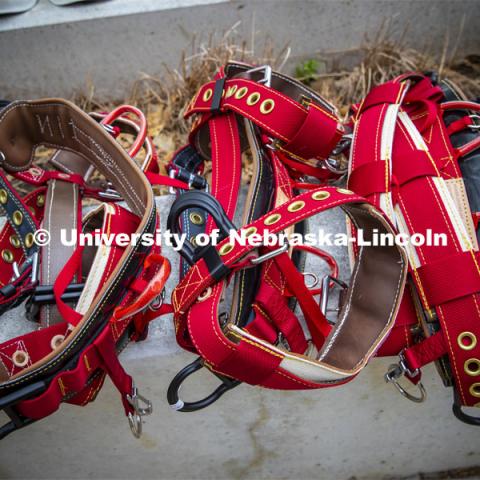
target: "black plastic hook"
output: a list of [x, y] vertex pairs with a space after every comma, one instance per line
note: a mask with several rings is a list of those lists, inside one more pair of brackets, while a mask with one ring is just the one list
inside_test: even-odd
[[184, 381], [191, 375], [204, 367], [204, 366], [200, 357], [193, 362], [182, 369], [174, 378], [170, 384], [167, 393], [167, 400], [171, 407], [177, 411], [184, 412], [193, 412], [208, 407], [219, 399], [223, 394], [239, 385], [241, 382], [213, 372], [221, 381], [221, 385], [214, 390], [210, 395], [200, 400], [193, 402], [185, 402], [179, 398], [179, 390]]
[[[237, 230], [235, 226], [230, 220], [221, 205], [213, 196], [206, 192], [193, 190], [187, 192], [180, 196], [172, 205], [167, 221], [167, 229], [174, 234], [182, 234], [179, 220], [184, 211], [192, 208], [204, 210], [211, 215], [220, 232], [219, 241], [229, 236], [231, 230]], [[186, 261], [191, 265], [204, 255], [205, 251], [211, 247], [195, 248], [188, 238], [184, 243], [182, 248], [179, 252]]]
[[452, 410], [456, 418], [464, 423], [475, 426], [480, 426], [480, 417], [475, 417], [467, 414], [462, 410], [462, 406], [460, 402], [460, 398], [457, 390], [454, 385], [453, 389], [454, 391], [454, 402], [452, 406]]

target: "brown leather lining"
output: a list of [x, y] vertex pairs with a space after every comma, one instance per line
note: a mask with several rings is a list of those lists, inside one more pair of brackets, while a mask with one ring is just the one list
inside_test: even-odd
[[[334, 367], [344, 370], [353, 370], [366, 360], [377, 347], [394, 321], [405, 282], [407, 261], [403, 249], [396, 246], [363, 246], [353, 272], [347, 296], [335, 326], [327, 339], [319, 355], [319, 360]], [[386, 221], [370, 206], [347, 205], [343, 208], [358, 228], [363, 230], [364, 240], [371, 240], [373, 230], [377, 229], [379, 234], [392, 232]]]

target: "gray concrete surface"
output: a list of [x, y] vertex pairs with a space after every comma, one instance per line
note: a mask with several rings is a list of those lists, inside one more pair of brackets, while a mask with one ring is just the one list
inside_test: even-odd
[[[413, 404], [400, 396], [393, 387], [384, 383], [383, 375], [391, 359], [376, 359], [351, 383], [342, 387], [310, 392], [277, 392], [243, 385], [228, 393], [214, 406], [196, 413], [179, 413], [171, 410], [166, 401], [166, 390], [171, 379], [193, 356], [180, 350], [175, 344], [171, 319], [166, 316], [153, 322], [150, 337], [145, 342], [129, 346], [121, 358], [143, 394], [154, 402], [154, 413], [146, 419], [143, 438], [136, 440], [131, 436], [117, 393], [108, 381], [95, 403], [83, 408], [65, 405], [54, 415], [10, 436], [0, 447], [0, 478], [50, 478], [223, 479], [289, 478], [308, 479], [387, 479], [411, 476], [419, 479], [418, 472], [431, 472], [480, 465], [479, 430], [456, 421], [451, 412], [451, 391], [443, 387], [432, 366], [424, 370], [424, 382], [428, 392], [428, 401], [422, 405]], [[201, 373], [185, 385], [182, 395], [190, 401], [210, 391], [217, 383], [212, 375]], [[310, 229], [323, 228], [328, 231], [341, 231], [344, 227], [343, 214], [336, 212], [318, 218]], [[2, 317], [3, 325], [15, 330], [21, 311]], [[158, 199], [163, 221], [166, 220], [171, 196]], [[347, 276], [345, 251], [337, 247], [335, 253], [340, 260], [343, 277]], [[165, 249], [174, 266], [174, 272], [168, 286], [170, 292], [176, 280], [176, 255]]]
[[141, 73], [154, 74], [162, 73], [164, 64], [176, 69], [182, 51], [190, 52], [193, 37], [197, 44], [208, 41], [213, 30], [219, 35], [236, 24], [241, 40], [255, 38], [255, 42], [249, 41], [247, 47], [261, 54], [266, 37], [271, 38], [278, 49], [289, 43], [293, 53], [290, 66], [316, 52], [335, 52], [356, 49], [364, 40], [366, 35], [373, 39], [385, 21], [390, 22], [391, 38], [404, 37], [405, 43], [418, 48], [428, 47], [441, 51], [448, 37], [449, 52], [458, 44], [464, 54], [474, 52], [478, 44], [477, 19], [480, 13], [480, 3], [476, 0], [237, 0], [217, 2], [202, 0], [111, 0], [96, 4], [67, 7], [37, 6], [31, 11], [16, 17], [0, 17], [0, 61], [3, 67], [0, 76], [0, 97], [70, 96], [72, 90], [85, 88], [87, 80], [93, 82], [96, 91], [100, 96], [123, 97], [129, 86]]

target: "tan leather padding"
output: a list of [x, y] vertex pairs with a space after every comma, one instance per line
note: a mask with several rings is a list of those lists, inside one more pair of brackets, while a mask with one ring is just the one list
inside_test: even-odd
[[105, 177], [109, 179], [134, 213], [142, 217], [149, 200], [145, 180], [138, 172], [137, 167], [118, 143], [106, 133], [102, 127], [72, 103], [59, 99], [46, 99], [32, 102], [14, 102], [4, 109], [0, 117], [0, 149], [4, 154], [6, 159], [3, 165], [7, 171], [22, 171], [28, 169], [32, 163], [36, 147], [41, 144], [61, 150], [71, 151], [78, 154], [94, 165]]
[[[151, 217], [154, 206], [152, 189], [144, 174], [118, 143], [96, 122], [72, 103], [62, 99], [46, 99], [42, 100], [14, 102], [3, 110], [0, 117], [0, 150], [5, 154], [5, 160], [1, 165], [9, 172], [28, 170], [32, 164], [36, 147], [41, 145], [78, 154], [93, 165], [107, 179], [123, 198], [132, 212], [142, 219], [136, 232], [142, 233]], [[129, 260], [135, 253], [136, 247], [128, 246], [118, 264], [82, 319], [58, 349], [11, 377], [8, 382], [13, 382], [37, 370], [60, 355], [70, 346], [84, 326], [88, 323], [98, 305], [105, 299]]]
[[[335, 368], [346, 370], [355, 370], [368, 359], [379, 346], [394, 322], [406, 279], [407, 267], [407, 259], [402, 248], [395, 246], [363, 246], [360, 251], [352, 276], [346, 299], [339, 314], [337, 321], [320, 352], [318, 360]], [[363, 236], [366, 241], [371, 240], [374, 229], [380, 234], [393, 231], [377, 211], [368, 206], [348, 205], [343, 207], [357, 228], [363, 230]]]

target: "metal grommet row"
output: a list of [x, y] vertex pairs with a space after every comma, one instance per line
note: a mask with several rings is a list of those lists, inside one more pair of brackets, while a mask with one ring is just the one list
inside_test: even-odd
[[330, 192], [326, 191], [317, 191], [312, 194], [312, 199], [318, 201], [325, 200], [330, 197]]
[[259, 92], [253, 92], [248, 96], [247, 101], [246, 100], [247, 105], [252, 106], [259, 102], [261, 96]]
[[14, 365], [21, 368], [26, 366], [27, 365], [29, 360], [29, 356], [28, 353], [22, 350], [16, 350], [12, 356], [12, 361]]
[[209, 101], [213, 94], [213, 90], [210, 88], [209, 88], [204, 92], [203, 97], [203, 101], [207, 102], [208, 101]]
[[1, 254], [4, 261], [8, 263], [13, 263], [14, 259], [14, 256], [11, 250], [7, 249], [3, 249]]
[[20, 248], [21, 246], [20, 238], [15, 234], [14, 234], [9, 237], [10, 244], [15, 248]]
[[237, 85], [233, 85], [228, 87], [225, 94], [225, 98], [228, 98], [235, 94], [235, 93], [237, 90]]
[[467, 375], [474, 376], [479, 376], [480, 374], [480, 360], [476, 358], [471, 358], [467, 360], [466, 360], [464, 364], [464, 370]]
[[219, 255], [222, 256], [223, 256], [229, 253], [233, 250], [234, 246], [233, 244], [229, 243], [228, 243], [224, 245], [219, 249]]
[[39, 208], [40, 207], [44, 206], [45, 202], [45, 195], [41, 194], [36, 197], [36, 204]]
[[267, 114], [271, 113], [274, 109], [275, 107], [275, 103], [273, 99], [267, 99], [263, 101], [260, 106], [260, 112], [263, 114]]
[[244, 97], [248, 92], [248, 88], [246, 87], [241, 87], [236, 91], [235, 96], [236, 99], [240, 99]]
[[471, 385], [469, 389], [469, 392], [473, 397], [480, 398], [480, 383], [478, 382], [476, 382]]
[[5, 205], [8, 201], [8, 194], [7, 190], [3, 189], [0, 189], [0, 204], [1, 204]]
[[278, 213], [276, 213], [269, 216], [264, 220], [264, 224], [267, 225], [272, 225], [276, 223], [281, 219], [281, 215]]
[[300, 200], [296, 201], [295, 201], [288, 206], [287, 210], [290, 212], [296, 212], [304, 208], [305, 204], [305, 202]]
[[212, 292], [212, 288], [210, 287], [208, 287], [205, 291], [200, 294], [197, 299], [198, 302], [202, 302], [209, 298], [211, 296]]
[[52, 350], [56, 350], [63, 342], [65, 340], [65, 336], [60, 334], [59, 334], [52, 337], [50, 345], [51, 345]]
[[204, 224], [204, 220], [202, 216], [197, 212], [192, 212], [189, 214], [189, 218], [192, 223], [196, 225], [202, 225]]
[[13, 212], [13, 217], [12, 215], [13, 222], [16, 226], [20, 226], [22, 224], [23, 220], [23, 213], [19, 210], [17, 210]]
[[248, 237], [256, 233], [257, 232], [257, 228], [253, 226], [250, 227], [244, 230], [243, 231], [245, 235], [245, 237]]
[[462, 350], [468, 351], [472, 350], [476, 347], [477, 343], [477, 339], [475, 335], [471, 332], [467, 331], [463, 331], [465, 332], [460, 333], [457, 338], [457, 342], [459, 346]]

